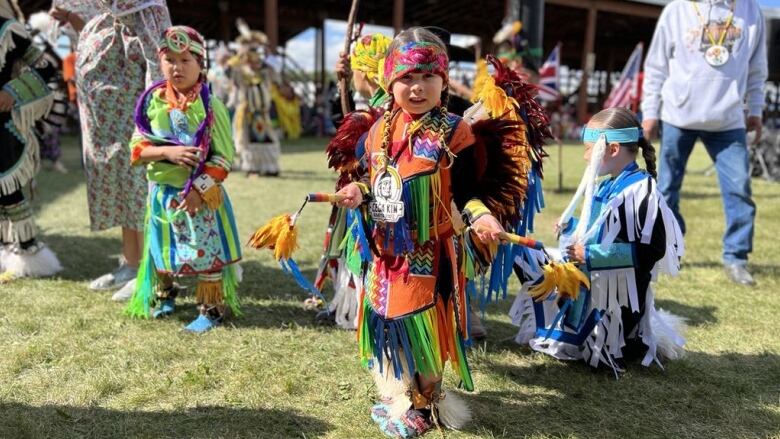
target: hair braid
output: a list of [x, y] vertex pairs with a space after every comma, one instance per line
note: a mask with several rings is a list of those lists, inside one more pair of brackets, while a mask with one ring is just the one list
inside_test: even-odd
[[645, 162], [647, 172], [654, 178], [657, 178], [656, 158], [656, 154], [655, 149], [651, 143], [644, 137], [639, 139], [638, 145], [642, 151], [642, 155]]
[[387, 101], [387, 108], [383, 115], [383, 126], [382, 137], [381, 150], [385, 155], [385, 159], [387, 159], [389, 155], [388, 150], [390, 146], [391, 140], [391, 130], [392, 120], [395, 113], [394, 106], [394, 98], [392, 94], [390, 94]]

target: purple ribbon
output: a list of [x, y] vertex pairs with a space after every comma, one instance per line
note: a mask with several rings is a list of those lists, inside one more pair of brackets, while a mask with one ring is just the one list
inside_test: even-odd
[[[213, 113], [210, 104], [210, 92], [208, 83], [203, 82], [200, 92], [200, 96], [206, 111], [206, 116], [197, 129], [194, 139], [194, 145], [200, 149], [199, 160], [198, 165], [190, 175], [183, 189], [183, 196], [186, 196], [190, 192], [194, 180], [203, 173], [206, 160], [210, 151], [210, 130], [213, 120]], [[146, 114], [147, 101], [152, 93], [156, 90], [166, 85], [166, 80], [161, 80], [146, 89], [137, 101], [134, 113], [134, 120], [139, 133], [149, 140], [156, 144], [169, 144], [181, 146], [191, 146], [185, 145], [175, 136], [161, 136], [155, 135], [152, 131], [150, 121]]]

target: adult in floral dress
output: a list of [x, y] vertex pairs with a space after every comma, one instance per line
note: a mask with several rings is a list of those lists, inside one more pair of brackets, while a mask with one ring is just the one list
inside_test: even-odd
[[143, 230], [145, 201], [148, 189], [143, 167], [131, 167], [128, 144], [134, 128], [133, 113], [137, 98], [145, 88], [158, 78], [157, 40], [164, 30], [172, 25], [165, 0], [55, 0], [51, 14], [68, 28], [72, 27], [78, 34], [76, 70], [76, 84], [81, 123], [91, 229], [97, 231], [122, 226], [123, 259], [118, 269], [93, 281], [89, 287], [94, 290], [122, 289], [114, 295], [114, 300], [126, 300], [132, 293], [143, 244]]

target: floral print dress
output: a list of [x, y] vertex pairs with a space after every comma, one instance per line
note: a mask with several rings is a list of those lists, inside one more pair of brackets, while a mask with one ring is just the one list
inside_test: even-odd
[[134, 129], [133, 112], [137, 98], [150, 82], [161, 75], [157, 60], [157, 39], [171, 23], [165, 0], [145, 1], [131, 0], [75, 1], [81, 6], [90, 3], [90, 12], [100, 11], [91, 16], [79, 36], [76, 66], [76, 81], [81, 123], [91, 229], [95, 231], [119, 226], [137, 230], [143, 230], [145, 205], [148, 188], [143, 168], [131, 166], [128, 145]]

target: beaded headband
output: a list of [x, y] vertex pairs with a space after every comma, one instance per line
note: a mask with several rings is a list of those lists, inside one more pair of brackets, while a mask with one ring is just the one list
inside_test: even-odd
[[643, 135], [641, 128], [633, 127], [618, 129], [597, 129], [584, 127], [581, 136], [582, 142], [595, 143], [602, 134], [605, 135], [607, 143], [615, 142], [621, 144], [636, 143]]
[[445, 83], [448, 81], [448, 57], [446, 51], [438, 45], [434, 43], [425, 41], [419, 42], [410, 42], [405, 44], [389, 53], [385, 61], [384, 70], [384, 82], [387, 88], [391, 87], [393, 81], [407, 73], [432, 73], [441, 76]]
[[205, 42], [203, 37], [194, 29], [189, 26], [173, 26], [166, 29], [159, 44], [159, 54], [169, 51], [176, 53], [182, 53], [188, 51], [197, 56], [205, 63], [206, 55]]

